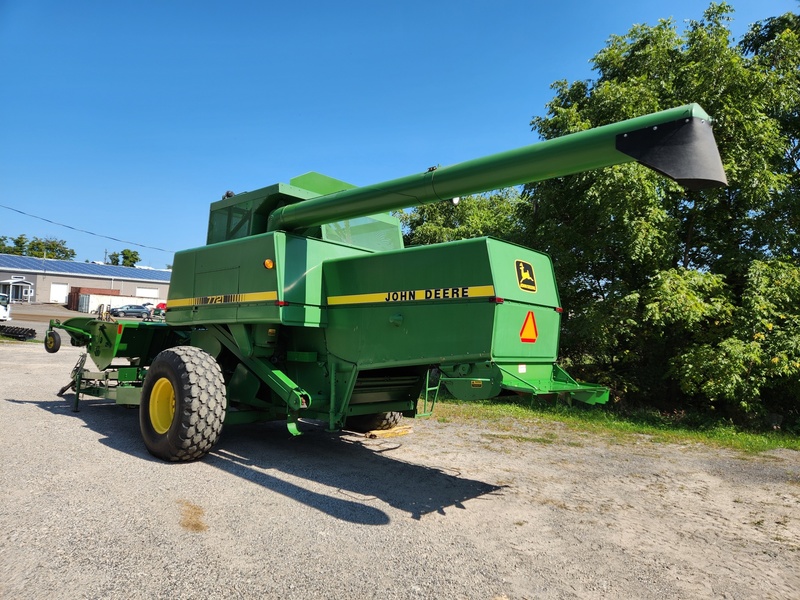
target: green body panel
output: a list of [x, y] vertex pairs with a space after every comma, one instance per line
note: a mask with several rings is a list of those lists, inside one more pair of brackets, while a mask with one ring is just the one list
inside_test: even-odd
[[[372, 368], [413, 364], [433, 364], [462, 361], [474, 362], [484, 360], [554, 361], [557, 354], [560, 322], [559, 305], [551, 261], [547, 255], [488, 237], [468, 240], [408, 249], [400, 252], [374, 254], [362, 257], [326, 261], [324, 267], [329, 319], [327, 337], [330, 351], [363, 367]], [[528, 313], [533, 311], [540, 333], [535, 342], [521, 342], [520, 335]], [[535, 292], [522, 289], [516, 273], [518, 261], [528, 265], [536, 282]]]
[[[280, 312], [277, 304], [280, 272], [276, 260], [275, 236], [270, 234], [242, 238], [176, 253], [174, 258], [173, 269], [168, 298], [167, 323], [174, 325], [186, 324], [231, 323], [239, 321], [239, 308], [249, 309], [254, 322], [265, 323], [280, 323]], [[268, 258], [277, 266], [269, 269], [263, 265]]]
[[[439, 365], [445, 385], [459, 398], [476, 399], [495, 397], [503, 388], [542, 394], [579, 391], [584, 388], [572, 380], [566, 387], [555, 380], [553, 366], [557, 357], [560, 326], [560, 305], [551, 260], [547, 255], [489, 237], [325, 262], [324, 268], [328, 307], [327, 343], [330, 352], [365, 370], [403, 366]], [[526, 329], [527, 319], [533, 319], [533, 329]]]
[[[560, 303], [551, 258], [545, 254], [497, 240], [488, 240], [489, 255], [495, 277], [496, 295], [504, 299], [504, 304], [498, 305], [492, 343], [492, 359], [499, 361], [508, 360], [553, 362], [557, 359], [560, 327]], [[535, 342], [524, 342], [520, 337], [528, 312], [533, 313], [538, 334]]]
[[[220, 243], [176, 253], [168, 299], [167, 324], [228, 324], [232, 323], [319, 326], [324, 324], [324, 313], [322, 309], [322, 264], [325, 259], [366, 254], [365, 250], [327, 241], [279, 232], [275, 232]], [[265, 266], [266, 260], [273, 261], [270, 269]]]
[[486, 239], [412, 248], [395, 252], [377, 253], [360, 257], [326, 261], [323, 267], [328, 308], [327, 340], [331, 352], [364, 368], [430, 364], [448, 361], [485, 359], [490, 358], [493, 306], [489, 301], [494, 295], [493, 278], [486, 250]]

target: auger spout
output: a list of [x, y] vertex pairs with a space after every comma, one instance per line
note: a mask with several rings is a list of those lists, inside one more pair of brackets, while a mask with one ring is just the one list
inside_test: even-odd
[[568, 175], [593, 169], [636, 161], [676, 181], [688, 189], [697, 190], [728, 185], [711, 127], [711, 119], [698, 104], [684, 106], [575, 133], [531, 145], [377, 184], [338, 191], [277, 209], [269, 216], [268, 231], [289, 231], [345, 219], [416, 206], [462, 196]]

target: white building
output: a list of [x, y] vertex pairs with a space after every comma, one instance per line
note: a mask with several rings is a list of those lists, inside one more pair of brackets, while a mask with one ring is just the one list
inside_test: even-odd
[[0, 254], [0, 293], [8, 294], [12, 302], [29, 302], [66, 304], [71, 288], [94, 288], [118, 290], [120, 296], [142, 298], [163, 299], [167, 297], [171, 272], [166, 270], [146, 269], [21, 256]]

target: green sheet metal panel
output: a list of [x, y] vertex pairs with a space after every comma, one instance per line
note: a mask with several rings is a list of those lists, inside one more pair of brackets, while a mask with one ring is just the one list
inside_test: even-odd
[[560, 302], [553, 270], [552, 261], [548, 255], [525, 247], [491, 238], [487, 238], [487, 247], [493, 272], [497, 296], [504, 299], [542, 305], [554, 308], [559, 306]]
[[489, 358], [495, 305], [490, 301], [494, 296], [494, 287], [487, 249], [487, 240], [483, 238], [375, 254], [355, 258], [326, 261], [323, 269], [329, 324], [326, 334], [330, 352], [365, 367], [395, 366], [467, 360], [474, 361]]
[[325, 314], [322, 287], [322, 264], [327, 260], [346, 257], [368, 255], [369, 251], [348, 246], [343, 244], [276, 232], [276, 255], [282, 270], [281, 276], [282, 284], [279, 294], [281, 300], [286, 303], [281, 309], [281, 322], [285, 325], [291, 325], [317, 327], [325, 324]]
[[551, 258], [545, 254], [497, 240], [488, 239], [487, 246], [493, 271], [497, 297], [503, 298], [503, 303], [498, 305], [492, 344], [492, 358], [499, 361], [512, 360], [523, 362], [554, 362], [557, 356], [560, 327], [560, 305]]
[[274, 232], [215, 244], [177, 253], [173, 278], [176, 285], [169, 290], [167, 320], [171, 324], [190, 323], [194, 324], [269, 323], [317, 327], [325, 323], [322, 294], [322, 264], [326, 259], [368, 254], [369, 251], [336, 243], [279, 232]]
[[[332, 352], [362, 365], [376, 365], [469, 362], [491, 359], [525, 362], [552, 362], [556, 359], [560, 323], [559, 302], [549, 256], [488, 237], [372, 255], [364, 258], [328, 262], [325, 266], [326, 293], [329, 306], [328, 342]], [[501, 297], [502, 303], [492, 302]]]
[[552, 309], [507, 301], [497, 307], [492, 346], [492, 359], [500, 361], [541, 362], [554, 362], [557, 357], [560, 328], [560, 315]]
[[252, 323], [276, 323], [280, 321], [279, 308], [276, 303], [280, 298], [281, 263], [276, 259], [275, 244], [275, 234], [262, 234], [241, 239], [224, 242], [177, 253], [173, 267], [173, 283], [170, 288], [167, 304], [167, 322], [171, 324], [189, 323], [198, 324], [245, 322]]
[[472, 362], [488, 359], [490, 354], [493, 306], [486, 302], [441, 300], [438, 304], [430, 303], [426, 306], [403, 303], [391, 306], [377, 304], [355, 308], [338, 307], [330, 309], [327, 336], [328, 350], [333, 354], [362, 368], [390, 367], [460, 361]]
[[166, 321], [171, 324], [177, 324], [190, 323], [192, 318], [191, 305], [185, 306], [177, 303], [195, 296], [194, 291], [195, 262], [196, 254], [195, 249], [177, 252], [173, 258], [173, 266], [168, 293], [167, 304]]
[[[294, 187], [291, 194], [299, 198], [306, 197], [312, 197], [315, 195], [325, 195], [349, 189], [353, 189], [357, 186], [313, 171], [295, 177], [290, 180], [290, 186]], [[302, 197], [296, 190], [298, 189], [302, 190], [306, 193]]]

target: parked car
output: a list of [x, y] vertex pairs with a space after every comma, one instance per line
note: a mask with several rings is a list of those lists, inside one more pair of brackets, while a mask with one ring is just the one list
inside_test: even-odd
[[149, 311], [148, 307], [141, 305], [124, 305], [124, 306], [110, 309], [110, 314], [115, 317], [136, 316], [143, 318], [147, 317], [149, 315]]

